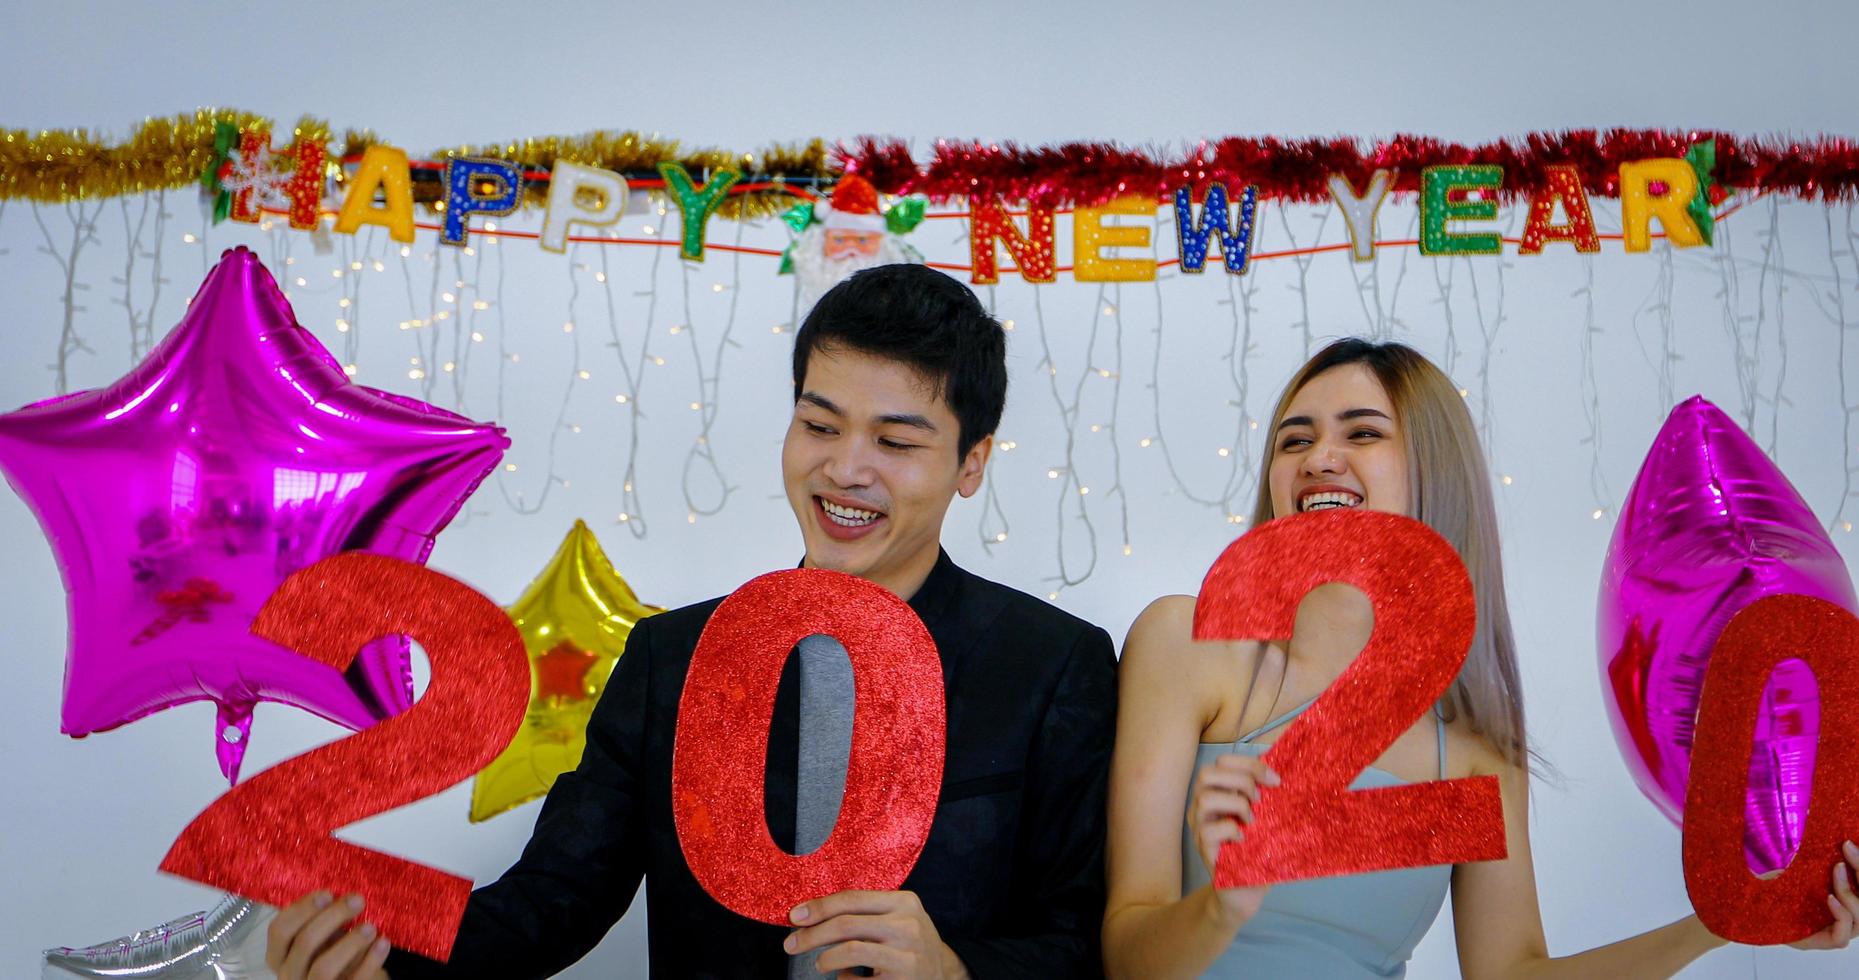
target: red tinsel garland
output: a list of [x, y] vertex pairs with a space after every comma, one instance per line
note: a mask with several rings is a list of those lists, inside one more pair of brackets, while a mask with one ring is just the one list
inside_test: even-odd
[[1575, 167], [1589, 195], [1616, 197], [1619, 164], [1654, 157], [1682, 157], [1692, 144], [1716, 140], [1715, 188], [1769, 192], [1822, 202], [1859, 198], [1859, 141], [1826, 135], [1805, 140], [1743, 138], [1715, 131], [1616, 130], [1540, 133], [1473, 146], [1406, 134], [1368, 146], [1348, 137], [1297, 139], [1229, 137], [1169, 156], [1103, 143], [1073, 143], [1031, 148], [1011, 144], [938, 140], [932, 160], [919, 170], [903, 142], [866, 137], [837, 150], [844, 172], [860, 174], [887, 194], [921, 193], [936, 201], [987, 196], [1054, 207], [1098, 204], [1123, 195], [1167, 196], [1184, 183], [1201, 190], [1211, 182], [1257, 186], [1260, 196], [1299, 201], [1328, 199], [1327, 177], [1340, 172], [1362, 187], [1375, 169], [1395, 170], [1394, 191], [1418, 192], [1422, 168], [1443, 164], [1499, 164], [1505, 171], [1502, 198], [1528, 197], [1547, 186], [1546, 168], [1555, 164]]

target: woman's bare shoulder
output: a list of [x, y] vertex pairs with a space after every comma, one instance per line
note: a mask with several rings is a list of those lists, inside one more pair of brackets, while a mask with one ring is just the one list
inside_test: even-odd
[[1152, 601], [1132, 624], [1122, 652], [1120, 671], [1126, 676], [1126, 686], [1132, 681], [1183, 695], [1202, 707], [1207, 721], [1219, 713], [1235, 684], [1251, 675], [1260, 644], [1250, 641], [1195, 641], [1192, 634], [1195, 597], [1188, 595], [1167, 595]]

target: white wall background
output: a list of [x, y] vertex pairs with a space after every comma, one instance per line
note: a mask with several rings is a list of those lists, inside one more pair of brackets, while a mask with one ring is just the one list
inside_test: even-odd
[[[1849, 50], [1859, 14], [1847, 3], [1798, 4], [1760, 17], [1718, 0], [1678, 13], [1593, 2], [1519, 6], [1186, 3], [1140, 8], [1092, 2], [851, 8], [824, 4], [605, 5], [578, 11], [404, 3], [373, 8], [214, 4], [67, 3], [14, 14], [0, 38], [0, 126], [91, 127], [120, 135], [143, 117], [223, 104], [291, 120], [305, 111], [422, 153], [442, 144], [631, 127], [742, 150], [812, 135], [898, 134], [923, 150], [936, 136], [1174, 142], [1230, 134], [1426, 133], [1466, 141], [1578, 126], [1702, 126], [1744, 133], [1851, 133]], [[1091, 576], [1056, 600], [1119, 635], [1150, 597], [1193, 588], [1233, 532], [1226, 510], [1188, 499], [1226, 496], [1241, 410], [1257, 415], [1304, 353], [1303, 297], [1315, 339], [1383, 328], [1445, 362], [1489, 421], [1510, 578], [1535, 739], [1565, 778], [1536, 786], [1533, 829], [1545, 925], [1555, 953], [1596, 946], [1687, 914], [1677, 833], [1633, 788], [1605, 726], [1591, 628], [1598, 571], [1617, 502], [1671, 399], [1701, 391], [1754, 428], [1826, 521], [1844, 492], [1837, 328], [1823, 314], [1838, 261], [1857, 323], [1849, 210], [1760, 202], [1725, 223], [1718, 251], [1624, 256], [1614, 244], [1591, 265], [1568, 254], [1449, 263], [1391, 251], [1370, 271], [1331, 254], [1309, 263], [1262, 262], [1237, 286], [1252, 289], [1248, 358], [1222, 361], [1243, 323], [1219, 272], [1109, 292], [1065, 279], [1040, 293], [1012, 282], [985, 296], [1010, 319], [1013, 387], [1001, 437], [1019, 444], [993, 467], [998, 513], [973, 500], [954, 507], [944, 540], [976, 572], [1043, 594], [1063, 566], [1076, 578], [1089, 551], [1076, 495], [1046, 473], [1066, 463], [1063, 403], [1079, 397], [1074, 460], [1101, 555]], [[406, 377], [422, 335], [395, 325], [431, 313], [433, 236], [423, 233], [405, 272], [379, 239], [338, 241], [338, 255], [315, 255], [307, 236], [223, 226], [206, 234], [192, 193], [170, 193], [156, 326], [165, 330], [218, 250], [245, 241], [289, 278], [300, 319], [341, 355], [349, 342], [362, 380], [503, 422], [519, 469], [487, 484], [441, 541], [430, 563], [509, 603], [583, 516], [643, 598], [670, 606], [705, 598], [796, 558], [800, 542], [779, 492], [777, 451], [786, 399], [790, 284], [756, 256], [686, 267], [660, 249], [611, 249], [604, 256], [586, 248], [563, 260], [519, 241], [441, 257], [440, 277], [495, 305], [476, 322], [488, 338], [459, 381]], [[222, 789], [211, 754], [212, 708], [194, 703], [79, 742], [57, 735], [65, 623], [55, 563], [31, 513], [13, 493], [1, 493], [0, 738], [0, 976], [33, 976], [40, 948], [95, 943], [212, 903], [212, 893], [153, 870], [175, 833]], [[62, 283], [28, 207], [0, 212], [1, 407], [52, 394]], [[463, 786], [350, 830], [348, 836], [487, 881], [516, 857], [536, 806], [472, 827]], [[126, 255], [121, 204], [107, 203], [78, 277], [92, 286], [77, 328], [94, 351], [71, 362], [74, 388], [108, 383], [129, 367], [126, 314], [111, 302]], [[696, 352], [709, 364], [727, 332], [713, 448], [734, 491], [719, 514], [687, 524], [679, 474], [698, 430]], [[647, 536], [613, 523], [629, 423], [618, 407], [613, 335], [667, 359], [646, 375], [637, 479]], [[1731, 948], [1710, 954], [1686, 977], [1833, 976], [1859, 968], [1859, 955]], [[306, 715], [267, 705], [256, 721], [248, 773], [342, 733]], [[643, 903], [570, 976], [640, 975]], [[388, 271], [363, 274], [353, 335], [336, 334], [336, 263], [378, 256]], [[1261, 249], [1314, 239], [1323, 208], [1266, 215]], [[1415, 957], [1413, 976], [1456, 976], [1447, 915]], [[966, 261], [956, 222], [931, 222], [915, 239], [932, 257]], [[780, 248], [784, 231], [773, 223], [744, 228], [743, 242]], [[1139, 439], [1166, 436], [1182, 485]], [[1600, 441], [1591, 443], [1584, 377], [1598, 394]], [[1737, 346], [1757, 360], [1753, 391], [1734, 368]], [[1391, 203], [1383, 227], [1403, 230], [1413, 209]], [[979, 542], [1005, 518], [1011, 537], [987, 552]], [[522, 356], [497, 380], [497, 344]], [[47, 227], [69, 230], [62, 208], [45, 208]], [[1132, 554], [1122, 555], [1121, 505], [1126, 503]], [[699, 479], [692, 493], [707, 508], [716, 490]], [[1592, 282], [1593, 347], [1582, 345]], [[736, 226], [717, 221], [711, 240], [732, 241]], [[1339, 241], [1341, 221], [1330, 214], [1321, 239]], [[1243, 471], [1230, 510], [1247, 510]]]

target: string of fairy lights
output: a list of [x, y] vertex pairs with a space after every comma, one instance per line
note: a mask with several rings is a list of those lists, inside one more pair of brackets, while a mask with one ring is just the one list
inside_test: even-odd
[[1846, 508], [1854, 494], [1853, 430], [1854, 408], [1850, 396], [1846, 367], [1847, 334], [1855, 326], [1848, 319], [1846, 304], [1846, 281], [1840, 261], [1842, 255], [1853, 263], [1854, 280], [1859, 280], [1859, 231], [1855, 230], [1852, 204], [1845, 206], [1843, 250], [1835, 236], [1831, 208], [1824, 212], [1828, 258], [1832, 282], [1830, 298], [1837, 335], [1838, 377], [1838, 397], [1841, 408], [1842, 488], [1831, 523], [1849, 530], [1852, 525], [1844, 519]]
[[[623, 266], [617, 242], [574, 242], [560, 267], [567, 282], [539, 287], [530, 276], [513, 294], [498, 224], [486, 221], [471, 245], [400, 244], [372, 226], [355, 235], [331, 235], [325, 223], [306, 234], [268, 217], [258, 227], [270, 263], [302, 320], [333, 327], [331, 351], [351, 377], [379, 378], [384, 338], [403, 335], [404, 379], [388, 385], [465, 415], [506, 419], [516, 403], [546, 419], [514, 437], [534, 449], [495, 472], [495, 499], [480, 495], [461, 520], [482, 514], [489, 498], [522, 516], [540, 513], [588, 454], [579, 438], [595, 427], [599, 453], [616, 458], [613, 521], [639, 539], [677, 506], [688, 524], [722, 514], [739, 488], [714, 436], [726, 413], [732, 355], [740, 350], [744, 241], [782, 232], [774, 221], [734, 221], [733, 244], [704, 263], [664, 255], [677, 242], [678, 223], [659, 199], [638, 223], [643, 263]], [[1320, 247], [1338, 236], [1335, 207], [1262, 201], [1252, 259], [1289, 258], [1275, 275], [1219, 275], [1213, 320], [1201, 309], [1182, 327], [1169, 286], [1189, 277], [1165, 262], [1143, 298], [1135, 284], [1097, 283], [1085, 314], [1049, 310], [1054, 285], [1035, 286], [1009, 309], [996, 286], [981, 287], [988, 306], [1034, 352], [1033, 377], [1018, 379], [1060, 426], [1044, 447], [1002, 432], [982, 492], [973, 534], [987, 554], [1007, 545], [1015, 512], [995, 476], [1006, 465], [1044, 469], [1053, 551], [1047, 593], [1051, 598], [1092, 578], [1106, 552], [1134, 553], [1127, 463], [1166, 479], [1165, 495], [1217, 512], [1238, 531], [1248, 522], [1276, 374], [1259, 387], [1258, 358], [1292, 341], [1306, 356], [1322, 337], [1313, 307]], [[1739, 403], [1725, 407], [1772, 453], [1777, 453], [1789, 391], [1789, 303], [1805, 295], [1831, 327], [1842, 417], [1840, 495], [1828, 510], [1830, 528], [1847, 532], [1859, 461], [1846, 332], [1859, 327], [1845, 294], [1859, 284], [1859, 237], [1852, 206], [1822, 205], [1827, 270], [1792, 269], [1784, 251], [1780, 197], [1741, 201], [1761, 222], [1720, 221], [1712, 248], [1682, 252], [1660, 245], [1642, 268], [1646, 291], [1626, 319], [1665, 406], [1677, 397], [1683, 349], [1677, 302], [1680, 272], [1713, 276]], [[108, 273], [110, 304], [122, 310], [124, 347], [133, 362], [154, 347], [164, 296], [173, 303], [172, 244], [198, 248], [203, 272], [212, 265], [219, 230], [203, 210], [198, 229], [178, 233], [171, 195], [158, 191], [108, 202], [28, 203], [40, 252], [52, 260], [61, 315], [49, 370], [57, 394], [71, 390], [73, 359], [104, 346], [88, 294], [106, 223], [121, 227], [122, 262]], [[1409, 283], [1412, 248], [1381, 248], [1363, 263], [1339, 253], [1364, 337], [1409, 338], [1423, 322], [1444, 370], [1460, 378], [1488, 455], [1498, 448], [1493, 370], [1507, 337], [1510, 257], [1430, 257], [1434, 296], [1417, 298]], [[1582, 255], [1571, 320], [1579, 320], [1580, 401], [1588, 456], [1588, 513], [1600, 521], [1617, 505], [1603, 447], [1610, 392], [1603, 381], [1596, 256]], [[642, 479], [642, 453], [661, 450], [664, 412], [691, 411], [696, 426], [682, 452], [677, 501], [653, 499], [662, 474]], [[1127, 340], [1146, 325], [1149, 357], [1135, 378], [1149, 397], [1126, 404]], [[1181, 360], [1182, 329], [1223, 345], [1216, 383], [1209, 359]], [[550, 321], [560, 323], [560, 347], [539, 360], [561, 373], [536, 378], [524, 355], [551, 335]], [[652, 378], [670, 357], [683, 363], [687, 392]], [[942, 213], [955, 233], [947, 245], [960, 249], [970, 235], [966, 214]], [[1502, 206], [1496, 226], [1508, 241], [1516, 233], [1522, 208]], [[584, 390], [609, 390], [611, 413], [588, 414]], [[606, 321], [599, 356], [584, 347], [584, 328]], [[790, 333], [802, 312], [795, 300], [773, 334]], [[1150, 220], [1153, 242], [1173, 235], [1160, 212]], [[1500, 490], [1514, 477], [1489, 455]], [[1418, 211], [1406, 215], [1406, 241], [1414, 235]], [[0, 227], [17, 210], [0, 200]], [[1597, 208], [1597, 226], [1615, 217]], [[536, 315], [553, 302], [557, 317]]]

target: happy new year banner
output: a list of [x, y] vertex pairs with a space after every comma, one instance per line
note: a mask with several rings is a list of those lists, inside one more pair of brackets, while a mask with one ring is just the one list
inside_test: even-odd
[[[124, 143], [107, 144], [84, 131], [8, 131], [0, 145], [0, 200], [69, 201], [201, 184], [218, 220], [257, 221], [272, 213], [307, 231], [328, 220], [337, 234], [382, 227], [397, 241], [411, 242], [417, 229], [435, 230], [446, 245], [465, 247], [489, 220], [530, 206], [542, 214], [540, 232], [502, 231], [560, 253], [570, 240], [653, 245], [599, 234], [620, 222], [629, 196], [643, 192], [678, 208], [682, 257], [702, 260], [710, 218], [782, 217], [797, 234], [825, 224], [829, 248], [876, 250], [875, 237], [906, 234], [927, 216], [967, 220], [971, 262], [957, 267], [978, 284], [996, 283], [1003, 271], [1040, 284], [1066, 272], [1079, 281], [1147, 281], [1168, 264], [1197, 274], [1216, 252], [1226, 273], [1243, 274], [1252, 255], [1256, 209], [1265, 200], [1332, 201], [1345, 218], [1355, 259], [1374, 257], [1376, 213], [1389, 194], [1416, 194], [1421, 218], [1416, 246], [1426, 255], [1536, 254], [1559, 242], [1585, 254], [1616, 238], [1628, 252], [1646, 251], [1659, 236], [1682, 248], [1710, 244], [1717, 207], [1738, 191], [1829, 201], [1859, 197], [1859, 144], [1838, 136], [1781, 142], [1703, 131], [1568, 131], [1470, 146], [1410, 135], [1379, 141], [1227, 137], [1174, 154], [1086, 142], [1039, 147], [938, 140], [928, 162], [919, 164], [904, 142], [867, 137], [827, 149], [824, 139], [752, 153], [684, 149], [674, 140], [609, 131], [444, 149], [418, 158], [367, 133], [348, 133], [336, 154], [326, 124], [302, 119], [286, 139], [260, 116], [204, 109], [191, 115], [148, 120]], [[1116, 220], [1155, 216], [1171, 210], [1177, 258], [1159, 259], [1151, 228]], [[1487, 227], [1506, 201], [1528, 202], [1522, 237], [1506, 240]], [[1595, 196], [1620, 200], [1621, 232], [1598, 234], [1588, 201]], [[1057, 263], [1054, 217], [1070, 214], [1073, 265]], [[926, 215], [925, 204], [958, 202], [966, 209]]]

